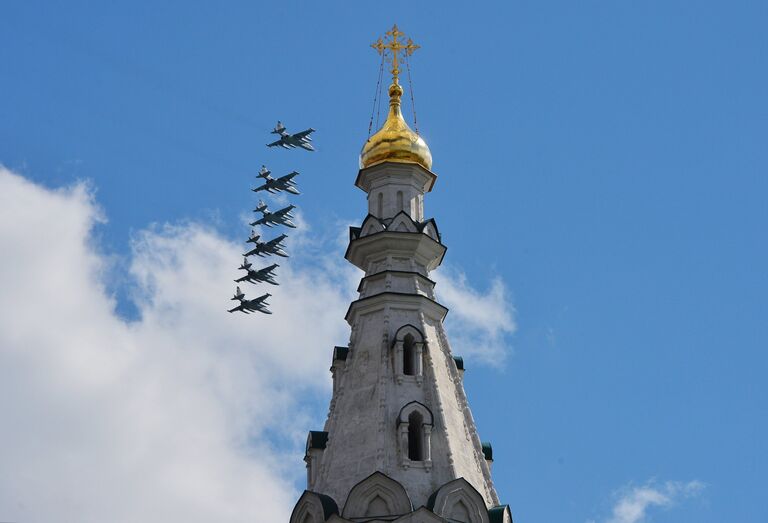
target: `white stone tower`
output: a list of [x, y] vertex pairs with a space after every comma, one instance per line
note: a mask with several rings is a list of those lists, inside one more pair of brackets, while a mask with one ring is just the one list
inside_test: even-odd
[[373, 46], [381, 53], [391, 53], [393, 82], [389, 88], [390, 104], [388, 117], [382, 128], [364, 144], [356, 186], [367, 193], [368, 214], [360, 227], [351, 227], [346, 259], [365, 272], [358, 289], [360, 297], [351, 304], [345, 317], [352, 329], [348, 347], [334, 347], [332, 364], [333, 394], [324, 431], [310, 431], [306, 446], [307, 488], [292, 512], [291, 523], [351, 522], [412, 522], [512, 523], [509, 508], [500, 504], [491, 479], [492, 448], [479, 439], [462, 384], [463, 360], [452, 355], [442, 322], [449, 310], [435, 300], [434, 283], [428, 276], [441, 263], [446, 250], [434, 220], [424, 218], [424, 195], [433, 189], [437, 176], [430, 171], [432, 160], [427, 144], [408, 127], [401, 114], [400, 101], [403, 91], [399, 84], [398, 53], [410, 54], [419, 46], [403, 41], [396, 26]]

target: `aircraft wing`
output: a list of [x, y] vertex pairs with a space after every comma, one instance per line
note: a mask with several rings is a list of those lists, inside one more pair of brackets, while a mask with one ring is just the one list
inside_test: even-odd
[[278, 244], [288, 236], [284, 234], [282, 234], [266, 243], [270, 246], [275, 246]]
[[288, 213], [296, 207], [292, 205], [288, 206], [272, 213], [275, 216], [282, 216]]
[[247, 257], [256, 254], [258, 254], [261, 249], [263, 244], [257, 243], [257, 246], [253, 249], [244, 254], [244, 257]]
[[267, 144], [268, 147], [280, 146], [283, 144], [283, 140], [281, 136], [281, 138], [271, 143]]
[[279, 266], [276, 264], [272, 264], [272, 265], [259, 270], [258, 273], [261, 277], [268, 274], [276, 268]]
[[255, 303], [257, 304], [253, 304], [248, 307], [251, 311], [255, 311], [260, 312], [267, 314], [272, 314], [272, 312], [267, 309], [265, 305], [263, 305], [260, 303]]
[[309, 128], [309, 129], [296, 133], [292, 135], [291, 134], [292, 138], [302, 139], [308, 137], [311, 133], [315, 131], [313, 128]]
[[252, 189], [252, 191], [256, 192], [267, 189], [268, 185], [268, 184], [265, 183], [258, 187]]
[[282, 182], [286, 182], [290, 180], [300, 173], [298, 171], [294, 171], [290, 173], [285, 175], [278, 178], [277, 181]]

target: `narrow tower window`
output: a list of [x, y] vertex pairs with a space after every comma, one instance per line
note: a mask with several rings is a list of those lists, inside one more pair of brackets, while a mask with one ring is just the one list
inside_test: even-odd
[[408, 418], [408, 456], [411, 461], [422, 461], [424, 458], [424, 444], [424, 437], [423, 420], [421, 416], [418, 412], [412, 412]]
[[383, 218], [383, 193], [379, 191], [377, 198], [377, 217], [379, 218]]
[[397, 206], [398, 212], [404, 210], [404, 206], [403, 193], [402, 191], [398, 191], [397, 194]]
[[400, 448], [401, 466], [405, 469], [410, 467], [423, 468], [428, 471], [432, 467], [431, 452], [431, 435], [433, 420], [433, 416], [431, 412], [425, 405], [418, 402], [412, 401], [403, 407], [398, 416], [398, 436]]
[[416, 374], [416, 353], [414, 345], [414, 339], [411, 334], [407, 334], [404, 338], [403, 345], [403, 374], [411, 376]]

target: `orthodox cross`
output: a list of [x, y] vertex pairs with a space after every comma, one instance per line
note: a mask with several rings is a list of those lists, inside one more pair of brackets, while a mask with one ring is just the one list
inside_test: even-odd
[[400, 71], [399, 66], [398, 53], [403, 52], [407, 58], [416, 50], [421, 47], [415, 43], [409, 38], [405, 43], [401, 40], [405, 35], [398, 28], [396, 23], [391, 30], [385, 33], [385, 37], [381, 37], [371, 45], [380, 55], [386, 55], [388, 50], [391, 54], [393, 82], [397, 85]]

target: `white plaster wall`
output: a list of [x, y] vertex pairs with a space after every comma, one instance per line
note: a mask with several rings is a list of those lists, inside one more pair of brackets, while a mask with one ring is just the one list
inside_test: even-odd
[[428, 281], [424, 280], [412, 272], [395, 272], [385, 271], [366, 279], [361, 293], [361, 297], [365, 297], [370, 296], [384, 292], [392, 292], [418, 294], [433, 298], [434, 294], [432, 286]]
[[[386, 219], [394, 217], [401, 210], [407, 212], [415, 221], [422, 221], [424, 216], [423, 203], [423, 193], [420, 188], [406, 180], [402, 178], [396, 181], [391, 179], [387, 184], [374, 186], [368, 196], [368, 212], [373, 215], [379, 218]], [[399, 208], [397, 192], [402, 192], [403, 196], [403, 209]], [[379, 194], [382, 194], [382, 212], [379, 212]]]
[[[473, 438], [474, 424], [462, 405], [463, 389], [449, 350], [442, 342], [444, 335], [440, 321], [435, 318], [426, 318], [420, 309], [391, 307], [360, 316], [345, 370], [338, 376], [339, 384], [334, 399], [335, 407], [325, 428], [329, 433], [328, 447], [323, 454], [321, 470], [315, 486], [317, 491], [334, 497], [340, 506], [345, 502], [347, 493], [357, 483], [378, 469], [404, 485], [416, 507], [426, 503], [429, 496], [441, 485], [462, 476], [481, 493], [490, 507], [497, 502], [489, 476], [484, 473], [482, 467], [485, 463], [477, 438]], [[428, 470], [418, 466], [404, 468], [397, 428], [397, 419], [402, 407], [412, 401], [419, 401], [431, 410], [435, 418], [432, 433], [432, 467]], [[421, 326], [427, 334], [424, 374], [420, 383], [413, 378], [397, 384], [394, 372], [394, 357], [391, 346], [395, 330], [406, 324]]]

